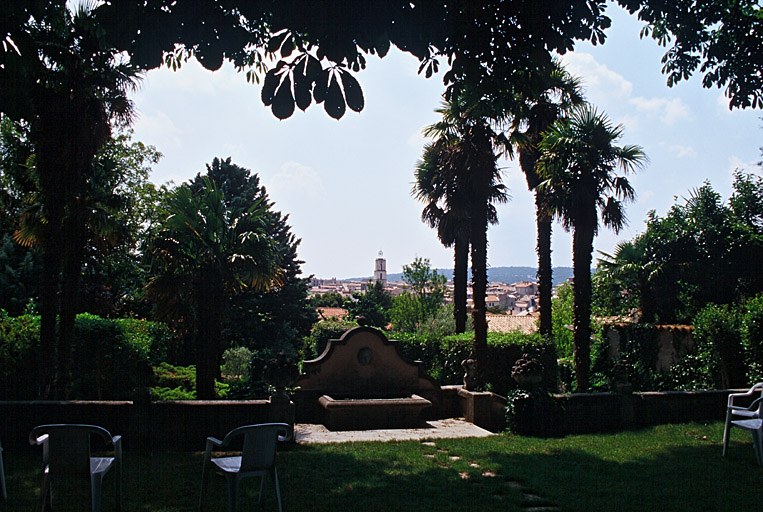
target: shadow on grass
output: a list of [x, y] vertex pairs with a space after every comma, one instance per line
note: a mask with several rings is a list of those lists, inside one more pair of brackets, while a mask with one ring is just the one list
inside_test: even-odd
[[[498, 478], [483, 479], [478, 469], [451, 460], [435, 449], [415, 442], [401, 443], [361, 443], [324, 446], [291, 446], [279, 453], [277, 462], [284, 511], [313, 511], [468, 510], [479, 511], [508, 510], [511, 502], [519, 499], [518, 494]], [[157, 452], [153, 453], [125, 453], [123, 464], [123, 510], [173, 512], [197, 510], [202, 462], [202, 453]], [[6, 468], [8, 479], [9, 501], [0, 505], [0, 511], [29, 511], [35, 508], [39, 494], [39, 455], [24, 453], [17, 457], [10, 457]], [[266, 479], [263, 507], [258, 506], [259, 479], [244, 480], [239, 510], [278, 510], [272, 481]], [[89, 510], [89, 488], [86, 484], [69, 486], [53, 495], [57, 510]], [[227, 490], [224, 478], [212, 474], [207, 499], [207, 510], [224, 510], [227, 505]], [[113, 497], [113, 475], [108, 475], [104, 481], [104, 511], [114, 510]]]
[[[501, 436], [479, 439], [438, 440], [434, 443], [405, 442], [288, 446], [278, 453], [278, 468], [285, 511], [388, 511], [392, 510], [481, 511], [514, 510], [533, 504], [552, 503], [567, 511], [651, 511], [754, 510], [759, 507], [760, 491], [763, 486], [763, 468], [756, 466], [750, 441], [745, 432], [735, 432], [729, 457], [721, 458], [722, 424], [666, 426], [618, 434], [547, 439]], [[202, 460], [201, 453], [158, 452], [154, 453], [125, 452], [123, 482], [123, 510], [170, 512], [197, 510]], [[29, 511], [35, 507], [39, 483], [39, 453], [5, 451], [9, 502], [0, 506], [0, 511]], [[266, 482], [263, 508], [257, 505], [259, 482], [255, 479], [243, 483], [240, 510], [277, 510], [273, 482]], [[56, 497], [60, 510], [90, 510], [87, 486], [74, 493]], [[207, 510], [224, 510], [228, 501], [223, 477], [211, 478]], [[113, 475], [105, 480], [104, 510], [113, 510]], [[530, 503], [525, 493], [541, 496], [542, 500]]]

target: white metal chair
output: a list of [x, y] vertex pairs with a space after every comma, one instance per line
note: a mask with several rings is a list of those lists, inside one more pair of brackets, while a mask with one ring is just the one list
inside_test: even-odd
[[[113, 436], [104, 428], [92, 425], [72, 424], [39, 425], [33, 429], [29, 437], [30, 444], [43, 445], [43, 476], [39, 502], [39, 511], [44, 511], [47, 503], [52, 509], [52, 483], [67, 479], [89, 479], [91, 487], [92, 512], [101, 511], [102, 481], [104, 476], [113, 466], [115, 470], [115, 502], [117, 511], [121, 510], [121, 469], [122, 453], [121, 436]], [[107, 445], [113, 445], [114, 457], [90, 457], [90, 439], [93, 435], [102, 438]]]
[[3, 452], [2, 446], [0, 443], [0, 494], [3, 500], [7, 500], [7, 493], [5, 479], [3, 460], [2, 452]]
[[[754, 384], [747, 392], [741, 393], [732, 393], [728, 395], [727, 408], [725, 423], [722, 454], [726, 457], [728, 446], [731, 426], [739, 426], [733, 423], [733, 420], [743, 420], [760, 418], [759, 402], [763, 399], [763, 382]], [[735, 400], [738, 403], [746, 397], [751, 397], [759, 393], [758, 398], [752, 402], [752, 404], [746, 407], [734, 404]]]
[[[291, 432], [289, 425], [282, 423], [270, 423], [266, 424], [243, 426], [235, 429], [228, 433], [222, 441], [213, 437], [207, 437], [202, 478], [199, 509], [203, 510], [205, 505], [207, 480], [209, 471], [214, 466], [217, 473], [225, 476], [228, 484], [228, 511], [235, 512], [237, 503], [240, 480], [249, 477], [261, 476], [259, 496], [259, 502], [262, 504], [265, 476], [271, 474], [274, 480], [279, 512], [283, 511], [282, 507], [276, 465], [276, 449], [277, 441], [289, 439]], [[233, 456], [212, 458], [213, 452], [230, 446], [233, 440], [243, 436], [243, 445], [240, 456]]]

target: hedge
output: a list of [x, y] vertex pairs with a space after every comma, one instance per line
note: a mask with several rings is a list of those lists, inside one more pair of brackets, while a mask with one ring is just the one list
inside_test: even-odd
[[[75, 342], [72, 348], [72, 371], [73, 377], [70, 399], [130, 399], [134, 387], [150, 385], [153, 376], [151, 366], [163, 357], [172, 338], [169, 330], [164, 324], [133, 319], [111, 320], [88, 314], [77, 315], [75, 326]], [[39, 342], [40, 317], [27, 315], [14, 318], [0, 313], [0, 400], [36, 399], [37, 357]]]
[[[488, 333], [488, 355], [487, 382], [490, 390], [500, 395], [504, 396], [517, 386], [511, 377], [511, 371], [516, 361], [526, 354], [539, 359], [544, 368], [543, 383], [547, 388], [555, 390], [557, 386], [557, 362], [556, 349], [552, 343], [545, 342], [539, 334], [530, 335], [517, 332], [508, 333]], [[422, 361], [429, 374], [442, 385], [463, 384], [464, 370], [461, 365], [462, 361], [472, 357], [473, 335], [468, 333], [435, 339], [407, 333], [389, 333], [388, 338], [399, 340], [401, 352], [409, 359]]]

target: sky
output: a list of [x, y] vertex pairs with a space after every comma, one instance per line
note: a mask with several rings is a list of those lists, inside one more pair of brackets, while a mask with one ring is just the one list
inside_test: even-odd
[[[147, 73], [139, 90], [132, 95], [138, 114], [133, 138], [154, 146], [165, 156], [154, 168], [151, 179], [158, 184], [172, 181], [177, 185], [203, 172], [214, 157], [227, 158], [259, 175], [278, 211], [288, 214], [293, 233], [300, 239], [299, 254], [304, 274], [324, 278], [371, 277], [380, 250], [386, 259], [388, 273], [399, 272], [417, 257], [428, 258], [433, 268], [452, 268], [452, 251], [441, 246], [434, 231], [419, 220], [423, 206], [411, 194], [414, 168], [426, 141], [421, 129], [439, 120], [435, 110], [442, 102], [444, 70], [428, 80], [417, 74], [418, 60], [395, 49], [384, 60], [369, 55], [367, 68], [356, 75], [363, 89], [366, 106], [360, 114], [348, 111], [339, 122], [329, 117], [318, 104], [279, 122], [260, 101], [260, 85], [251, 84], [228, 63], [218, 72], [208, 72], [192, 59], [176, 72], [164, 68]], [[760, 175], [763, 143], [763, 112], [751, 109], [730, 111], [722, 89], [702, 89], [700, 74], [669, 89], [659, 63], [665, 50], [650, 39], [639, 39], [640, 22], [612, 4], [607, 11], [613, 22], [604, 45], [595, 46], [581, 42], [561, 59], [569, 71], [583, 80], [586, 98], [616, 124], [622, 124], [624, 135], [618, 143], [642, 145], [650, 163], [630, 178], [638, 197], [626, 207], [630, 224], [618, 234], [602, 228], [594, 243], [596, 251], [612, 252], [619, 241], [630, 239], [644, 231], [647, 213], [654, 209], [659, 216], [708, 180], [725, 201], [732, 192], [732, 173], [737, 169]], [[499, 160], [512, 200], [498, 207], [499, 224], [489, 229], [489, 266], [536, 266], [533, 199], [517, 163]], [[554, 266], [571, 266], [571, 235], [556, 224], [552, 244]]]

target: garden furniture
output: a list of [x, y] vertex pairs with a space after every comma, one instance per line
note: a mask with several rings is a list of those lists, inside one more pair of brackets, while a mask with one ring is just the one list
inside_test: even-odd
[[[122, 453], [121, 436], [113, 436], [105, 429], [99, 426], [78, 424], [51, 424], [34, 427], [29, 436], [30, 444], [43, 445], [43, 476], [39, 501], [39, 508], [41, 512], [45, 510], [46, 505], [52, 506], [52, 485], [62, 480], [81, 479], [90, 479], [91, 489], [92, 512], [101, 511], [102, 481], [104, 476], [113, 466], [115, 470], [115, 502], [117, 511], [121, 510], [121, 475]], [[106, 444], [113, 446], [114, 457], [91, 457], [91, 436], [101, 437]]]
[[[269, 423], [263, 424], [243, 426], [235, 429], [228, 433], [222, 441], [213, 437], [207, 437], [202, 477], [199, 509], [203, 510], [205, 505], [208, 474], [213, 465], [217, 473], [225, 476], [228, 484], [228, 510], [232, 512], [236, 511], [236, 506], [240, 481], [245, 478], [257, 476], [261, 477], [259, 496], [259, 502], [262, 504], [265, 476], [271, 474], [274, 480], [279, 512], [282, 508], [276, 465], [276, 449], [277, 441], [283, 441], [291, 437], [291, 428], [286, 423]], [[234, 440], [238, 440], [243, 437], [241, 455], [212, 458], [213, 451], [217, 451], [221, 448], [229, 448]]]
[[[722, 455], [726, 456], [730, 434], [731, 427], [734, 426], [733, 420], [742, 420], [760, 418], [760, 412], [759, 403], [763, 398], [763, 382], [754, 384], [747, 392], [741, 393], [732, 393], [728, 395], [727, 408], [724, 432]], [[752, 396], [756, 394], [760, 395], [752, 404], [746, 407], [734, 404], [735, 400], [738, 404], [741, 399]]]

